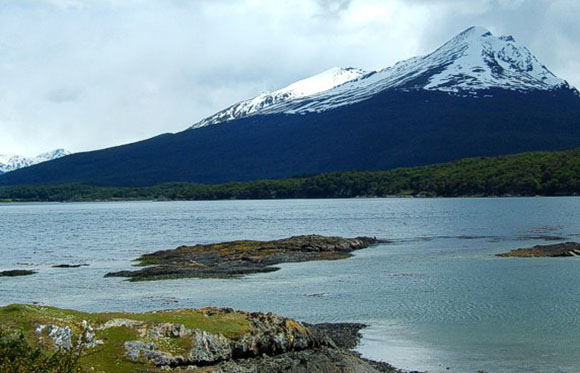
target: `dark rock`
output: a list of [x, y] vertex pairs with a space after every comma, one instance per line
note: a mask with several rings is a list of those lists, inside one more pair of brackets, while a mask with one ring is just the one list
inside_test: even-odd
[[518, 240], [525, 241], [543, 240], [544, 241], [562, 241], [566, 240], [566, 238], [561, 236], [539, 235], [535, 235], [531, 236], [522, 236], [517, 238]]
[[364, 329], [367, 325], [359, 323], [321, 323], [317, 324], [304, 324], [312, 332], [328, 336], [334, 343], [337, 347], [341, 348], [352, 349], [357, 346], [361, 338], [360, 330]]
[[77, 268], [87, 266], [89, 266], [89, 264], [59, 264], [57, 265], [53, 265], [52, 268]]
[[298, 351], [293, 351], [273, 356], [262, 356], [257, 358], [225, 361], [215, 366], [218, 372], [271, 372], [304, 373], [316, 372], [341, 373], [353, 372], [360, 373], [376, 373], [380, 372], [389, 373], [400, 373], [402, 372], [385, 363], [373, 362], [359, 357], [356, 353], [343, 349], [336, 349], [328, 347], [321, 347], [313, 349]]
[[548, 245], [537, 245], [531, 248], [521, 248], [505, 253], [497, 254], [497, 256], [504, 257], [573, 257], [580, 256], [580, 243], [574, 242], [568, 242], [564, 243], [560, 243]]
[[235, 241], [204, 245], [182, 246], [172, 250], [166, 250], [144, 255], [137, 259], [138, 264], [148, 267], [135, 271], [124, 271], [109, 273], [105, 277], [128, 277], [132, 280], [155, 280], [175, 278], [196, 277], [201, 278], [241, 276], [246, 274], [275, 271], [280, 269], [274, 266], [280, 263], [343, 259], [351, 256], [351, 252], [381, 242], [375, 238], [367, 237], [346, 238], [315, 235], [302, 235], [279, 240], [267, 241]]
[[0, 272], [0, 277], [4, 276], [7, 277], [23, 276], [30, 275], [37, 273], [36, 271], [28, 270], [6, 270], [8, 271], [4, 271]]

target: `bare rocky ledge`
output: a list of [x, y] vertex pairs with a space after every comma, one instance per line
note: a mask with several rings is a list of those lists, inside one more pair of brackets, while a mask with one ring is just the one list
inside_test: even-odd
[[192, 246], [181, 246], [172, 250], [165, 250], [143, 255], [137, 259], [137, 265], [146, 267], [139, 270], [108, 273], [105, 277], [127, 277], [132, 281], [155, 280], [192, 277], [203, 278], [220, 278], [264, 272], [271, 272], [279, 269], [276, 264], [284, 263], [342, 259], [350, 257], [352, 251], [359, 250], [381, 242], [373, 237], [362, 237], [350, 238], [332, 237], [317, 235], [304, 235], [271, 241], [252, 241], [248, 240], [196, 245]]
[[530, 248], [521, 248], [505, 253], [497, 254], [497, 256], [504, 257], [523, 257], [527, 258], [534, 257], [580, 257], [580, 243], [576, 242], [567, 242], [563, 243], [560, 243], [548, 245], [537, 245]]

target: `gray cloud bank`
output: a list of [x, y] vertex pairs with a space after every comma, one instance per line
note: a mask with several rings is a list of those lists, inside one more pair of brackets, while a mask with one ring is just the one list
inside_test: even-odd
[[575, 0], [302, 0], [273, 1], [269, 0], [157, 0], [0, 0], [0, 153], [31, 155], [59, 147], [80, 151], [122, 144], [167, 132], [176, 132], [233, 103], [282, 86], [335, 66], [352, 66], [370, 69], [386, 67], [402, 59], [430, 52], [455, 34], [472, 25], [484, 26], [497, 34], [511, 34], [528, 48], [555, 73], [576, 86], [580, 86], [580, 2]]

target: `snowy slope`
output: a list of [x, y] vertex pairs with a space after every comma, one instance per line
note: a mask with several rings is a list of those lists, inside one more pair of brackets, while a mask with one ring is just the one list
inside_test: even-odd
[[351, 80], [359, 78], [365, 74], [363, 70], [351, 68], [341, 68], [335, 67], [321, 73], [312, 77], [301, 80], [279, 90], [269, 93], [262, 94], [252, 99], [238, 103], [203, 120], [191, 128], [195, 128], [260, 113], [267, 108], [280, 103], [295, 99], [310, 96], [328, 90]]
[[0, 154], [0, 174], [12, 171], [40, 163], [52, 160], [63, 157], [72, 153], [62, 149], [57, 149], [52, 151], [41, 154], [35, 157], [25, 157], [17, 155]]
[[456, 95], [469, 96], [486, 95], [485, 91], [495, 88], [520, 91], [539, 90], [570, 89], [568, 83], [552, 74], [528, 49], [520, 45], [510, 36], [496, 37], [483, 27], [473, 27], [464, 31], [427, 56], [411, 58], [384, 69], [367, 73], [359, 69], [350, 68], [346, 69], [334, 68], [313, 77], [302, 80], [275, 92], [263, 94], [252, 99], [238, 103], [203, 120], [190, 128], [198, 128], [230, 120], [261, 114], [305, 114], [311, 112], [320, 112], [359, 102], [387, 89], [412, 90], [434, 90]]

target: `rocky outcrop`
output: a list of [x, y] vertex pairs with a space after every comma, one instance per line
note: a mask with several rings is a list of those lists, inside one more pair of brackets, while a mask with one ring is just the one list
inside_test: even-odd
[[[249, 332], [235, 340], [196, 329], [189, 329], [180, 324], [167, 323], [139, 329], [139, 335], [151, 343], [140, 340], [124, 342], [125, 356], [135, 362], [151, 363], [159, 367], [171, 368], [178, 370], [213, 372], [356, 372], [364, 373], [385, 372], [402, 372], [387, 364], [363, 359], [357, 354], [351, 351], [358, 343], [363, 324], [321, 324], [307, 325], [269, 313], [247, 313], [251, 328]], [[189, 339], [192, 345], [186, 354], [172, 354], [159, 347], [156, 343], [164, 338], [182, 338]]]
[[84, 263], [82, 264], [63, 264], [53, 265], [52, 268], [77, 268], [82, 267], [89, 266], [89, 264], [84, 264]]
[[1, 271], [0, 273], [0, 277], [8, 277], [23, 276], [35, 274], [37, 272], [30, 270], [8, 270], [6, 271]]
[[580, 243], [574, 242], [567, 242], [565, 243], [561, 243], [549, 245], [537, 245], [531, 248], [521, 248], [505, 253], [498, 254], [497, 256], [504, 257], [580, 257]]
[[[125, 352], [125, 356], [135, 362], [147, 362], [159, 366], [168, 366], [209, 365], [232, 358], [233, 342], [229, 339], [220, 334], [214, 334], [198, 329], [190, 329], [181, 324], [163, 323], [165, 324], [142, 327], [138, 332], [143, 340], [126, 341], [124, 344]], [[184, 353], [180, 354], [176, 354], [165, 351], [157, 345], [168, 338], [185, 340], [192, 346]]]
[[305, 373], [319, 372], [332, 373], [373, 373], [384, 372], [391, 373], [402, 372], [386, 364], [372, 362], [362, 359], [356, 354], [350, 351], [342, 349], [335, 349], [327, 347], [322, 347], [312, 350], [294, 351], [274, 356], [267, 355], [251, 359], [246, 359], [231, 361], [227, 361], [217, 364], [212, 371], [223, 373], [229, 372], [244, 373], [272, 372]]
[[102, 372], [147, 372], [174, 371], [215, 372], [336, 372], [352, 373], [401, 372], [387, 364], [365, 360], [351, 350], [358, 342], [363, 324], [305, 324], [269, 313], [254, 313], [234, 311], [230, 309], [208, 308], [198, 310], [182, 309], [135, 314], [127, 313], [85, 313], [47, 307], [23, 305], [0, 306], [0, 323], [7, 326], [24, 325], [34, 325], [33, 331], [20, 329], [28, 340], [34, 341], [44, 348], [79, 351], [83, 371]]
[[92, 348], [103, 344], [104, 342], [101, 340], [96, 339], [96, 334], [94, 329], [86, 320], [82, 320], [80, 327], [82, 328], [76, 337], [76, 342], [73, 336], [74, 333], [72, 328], [68, 326], [50, 325], [39, 325], [35, 330], [35, 334], [42, 340], [45, 336], [49, 338], [57, 349], [71, 349], [75, 344], [84, 348]]
[[[273, 356], [293, 351], [300, 351], [325, 346], [336, 347], [335, 343], [322, 331], [313, 332], [301, 323], [269, 313], [245, 313], [251, 329], [237, 339], [229, 339], [220, 334], [211, 333], [195, 328], [188, 328], [181, 324], [172, 323], [152, 324], [133, 324], [123, 323], [124, 326], [134, 327], [139, 336], [139, 340], [125, 341], [125, 356], [134, 361], [149, 362], [159, 366], [187, 366], [191, 365], [204, 366], [234, 359], [245, 359], [259, 357], [264, 355]], [[167, 339], [178, 339], [187, 340], [191, 346], [181, 354], [173, 354], [162, 349], [161, 344], [166, 344]], [[229, 309], [222, 309], [215, 312], [235, 312]]]
[[173, 278], [196, 277], [229, 277], [253, 273], [277, 271], [276, 264], [291, 262], [300, 262], [316, 260], [330, 260], [348, 258], [352, 251], [362, 249], [379, 242], [376, 238], [368, 237], [345, 238], [314, 235], [305, 235], [270, 241], [234, 241], [206, 245], [182, 246], [172, 250], [166, 250], [144, 255], [137, 259], [138, 264], [147, 267], [136, 271], [125, 271], [110, 273], [105, 276], [127, 277], [133, 280], [155, 280]]
[[359, 323], [320, 323], [318, 324], [303, 324], [313, 333], [318, 333], [331, 339], [335, 343], [337, 347], [349, 349], [354, 349], [359, 344], [361, 337], [360, 330], [364, 329], [367, 325]]

